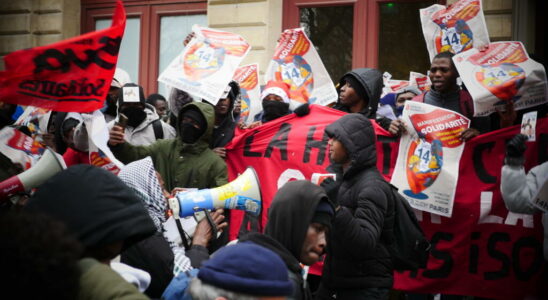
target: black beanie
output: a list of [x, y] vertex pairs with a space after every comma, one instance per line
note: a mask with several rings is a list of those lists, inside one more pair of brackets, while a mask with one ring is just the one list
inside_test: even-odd
[[363, 85], [358, 79], [351, 75], [346, 75], [348, 76], [344, 76], [342, 81], [344, 82], [348, 82], [353, 89], [355, 90], [359, 97], [363, 100], [368, 104], [369, 102], [369, 98]]
[[334, 211], [332, 205], [328, 203], [329, 202], [325, 199], [321, 199], [319, 203], [312, 218], [310, 223], [318, 223], [324, 225], [329, 228], [331, 228], [331, 221], [334, 215]]
[[202, 133], [206, 130], [207, 126], [207, 122], [203, 114], [196, 108], [192, 106], [182, 112], [181, 117], [181, 121], [182, 123], [184, 117], [187, 117], [195, 121], [203, 132]]

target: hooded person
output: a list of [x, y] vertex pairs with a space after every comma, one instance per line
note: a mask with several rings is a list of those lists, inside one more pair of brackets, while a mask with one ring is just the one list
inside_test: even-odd
[[382, 75], [380, 71], [372, 68], [358, 68], [347, 73], [340, 79], [338, 91], [339, 99], [333, 108], [350, 113], [359, 113], [370, 119], [375, 119], [380, 96], [381, 96], [383, 85]]
[[101, 110], [105, 118], [105, 121], [108, 123], [116, 118], [118, 110], [118, 94], [120, 89], [126, 84], [132, 82], [130, 77], [128, 73], [124, 70], [120, 68], [116, 68], [105, 102], [105, 106]]
[[[127, 164], [120, 170], [118, 177], [135, 192], [144, 205], [155, 225], [156, 229], [155, 234], [126, 249], [121, 256], [121, 262], [150, 273], [152, 281], [145, 293], [152, 298], [159, 298], [173, 277], [194, 267], [200, 266], [201, 262], [209, 258], [207, 250], [207, 243], [212, 237], [207, 219], [203, 219], [197, 226], [193, 236], [191, 248], [187, 250], [170, 237], [171, 228], [166, 223], [167, 198], [157, 175], [150, 157]], [[215, 217], [215, 220], [223, 220]]]
[[236, 126], [236, 120], [233, 114], [234, 105], [240, 94], [240, 89], [239, 84], [235, 81], [231, 81], [225, 90], [218, 102], [214, 107], [215, 113], [215, 125], [210, 145], [211, 149], [223, 158], [226, 158], [226, 149], [223, 147], [231, 141], [234, 135], [234, 131]]
[[274, 120], [281, 117], [293, 113], [290, 109], [289, 92], [290, 88], [288, 84], [282, 81], [271, 81], [273, 80], [267, 82], [261, 94], [262, 104], [263, 110], [259, 113], [254, 116], [254, 121], [260, 121], [264, 123]]
[[214, 111], [212, 106], [206, 103], [192, 102], [185, 105], [179, 112], [177, 130], [179, 134], [178, 138], [167, 140], [160, 140], [148, 146], [135, 146], [125, 142], [122, 127], [114, 126], [110, 132], [110, 138], [108, 143], [114, 155], [125, 164], [150, 156], [154, 164], [155, 169], [159, 172], [163, 179], [167, 190], [172, 191], [175, 187], [186, 188], [196, 188], [201, 189], [218, 187], [228, 182], [226, 163], [217, 155], [209, 149], [214, 123]]
[[334, 214], [334, 209], [326, 194], [322, 188], [303, 179], [286, 183], [275, 195], [268, 212], [268, 220], [264, 234], [250, 233], [240, 238], [240, 242], [250, 241], [273, 251], [279, 255], [286, 265], [290, 279], [293, 283], [294, 289], [293, 295], [287, 299], [312, 299], [311, 293], [306, 282], [303, 278], [303, 270], [301, 263], [305, 265], [311, 265], [319, 261], [325, 250], [326, 244], [326, 235], [331, 226], [331, 220]]
[[147, 103], [144, 94], [142, 87], [132, 83], [127, 83], [119, 90], [118, 97], [118, 116], [113, 120], [107, 124], [109, 129], [113, 127], [115, 123], [120, 122], [120, 113], [125, 115], [128, 119], [124, 138], [128, 143], [139, 146], [144, 146], [149, 145], [160, 139], [170, 139], [176, 136], [174, 128], [161, 120], [153, 106]]
[[376, 136], [371, 121], [361, 114], [346, 114], [324, 130], [329, 137], [329, 153], [331, 161], [339, 167], [334, 187], [326, 189], [336, 207], [336, 213], [332, 223], [321, 285], [319, 291], [320, 299], [332, 299], [333, 295], [338, 299], [386, 299], [393, 282], [393, 273], [392, 260], [387, 248], [392, 232], [394, 220], [394, 212], [388, 209], [389, 201], [393, 201], [391, 187], [383, 178], [376, 166]]
[[[82, 270], [81, 287], [81, 299], [113, 299], [112, 294], [125, 295], [130, 299], [142, 299], [146, 297], [138, 292], [133, 285], [120, 285], [120, 276], [114, 273], [111, 269], [100, 266], [99, 262], [107, 265], [125, 249], [151, 235], [155, 232], [154, 224], [136, 194], [127, 187], [118, 177], [103, 169], [88, 165], [76, 165], [56, 174], [39, 187], [37, 191], [30, 199], [25, 209], [32, 212], [40, 212], [50, 216], [64, 223], [68, 230], [77, 238], [84, 248], [83, 260], [80, 265]], [[107, 279], [109, 283], [100, 289], [101, 283], [105, 283]]]

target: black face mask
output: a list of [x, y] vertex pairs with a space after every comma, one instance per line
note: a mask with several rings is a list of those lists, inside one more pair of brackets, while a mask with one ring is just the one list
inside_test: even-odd
[[202, 136], [203, 132], [203, 130], [195, 127], [190, 123], [184, 122], [179, 126], [181, 126], [180, 130], [181, 136], [183, 143], [192, 144], [193, 144]]
[[263, 100], [262, 103], [263, 110], [264, 114], [264, 118], [267, 122], [278, 118], [287, 115], [289, 112], [289, 103], [282, 102], [278, 101], [268, 100]]
[[106, 103], [106, 109], [102, 112], [105, 114], [111, 115], [112, 116], [116, 116], [117, 110], [117, 99], [112, 96], [109, 94], [107, 94]]
[[128, 125], [135, 128], [141, 124], [146, 117], [146, 113], [142, 108], [136, 107], [129, 107], [122, 109], [121, 112], [122, 113], [128, 117]]

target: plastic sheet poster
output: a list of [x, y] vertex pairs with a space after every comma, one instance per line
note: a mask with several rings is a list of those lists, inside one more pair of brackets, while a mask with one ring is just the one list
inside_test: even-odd
[[516, 111], [548, 102], [547, 91], [546, 72], [542, 65], [530, 59], [522, 43], [515, 41], [511, 42], [497, 42], [489, 44], [487, 50], [482, 52], [476, 49], [472, 49], [454, 56], [453, 60], [460, 74], [470, 74], [461, 77], [473, 99], [475, 116], [484, 116], [495, 112], [497, 108], [503, 109], [508, 102], [513, 102]]
[[290, 87], [290, 91], [291, 107], [294, 108], [303, 103], [326, 105], [336, 102], [338, 97], [335, 87], [321, 59], [312, 43], [306, 35], [302, 28], [288, 29], [282, 33], [275, 50], [273, 58], [270, 63], [266, 72], [265, 77], [266, 83], [270, 80], [286, 82]]
[[465, 117], [453, 111], [414, 101], [406, 101], [403, 112], [403, 117], [408, 133], [401, 136], [397, 162], [392, 176], [391, 183], [399, 188], [399, 192], [407, 199], [412, 207], [416, 209], [448, 217], [452, 215], [455, 191], [458, 179], [459, 167], [459, 162], [465, 145], [458, 137], [460, 133], [469, 127], [470, 121]]
[[99, 111], [96, 111], [91, 114], [82, 114], [83, 119], [88, 133], [89, 153], [90, 161], [92, 165], [102, 168], [115, 174], [117, 174], [124, 165], [124, 164], [117, 160], [107, 144], [109, 138], [109, 134], [103, 114]]
[[7, 126], [0, 130], [0, 152], [12, 161], [12, 163], [21, 165], [24, 170], [31, 168], [40, 158], [46, 149], [45, 145], [20, 131], [12, 127]]
[[421, 73], [414, 72], [410, 72], [410, 80], [409, 78], [410, 85], [413, 85], [417, 87], [421, 92], [425, 92], [430, 90], [432, 84], [430, 79], [428, 75], [421, 74]]
[[33, 138], [37, 139], [38, 141], [42, 142], [42, 134], [47, 133], [47, 128], [50, 118], [51, 114], [51, 110], [43, 108], [31, 106], [27, 106], [24, 111], [19, 118], [15, 121], [14, 125], [21, 126], [26, 126], [29, 130]]
[[475, 47], [479, 47], [489, 44], [489, 37], [480, 0], [460, 0], [447, 7], [437, 4], [431, 6], [420, 10], [420, 16], [422, 28], [431, 61], [437, 53], [448, 51], [455, 53], [460, 53]]
[[261, 93], [259, 83], [259, 67], [257, 63], [243, 66], [237, 69], [233, 78], [240, 86], [241, 96], [241, 106], [240, 121], [248, 124], [252, 122], [254, 116], [262, 110], [260, 95]]
[[194, 38], [189, 42], [181, 54], [175, 58], [161, 74], [158, 79], [158, 81], [186, 92], [198, 98], [202, 98], [215, 105], [218, 101], [234, 74], [240, 63], [250, 50], [250, 45], [240, 36], [236, 34], [193, 25], [193, 31], [195, 34]]

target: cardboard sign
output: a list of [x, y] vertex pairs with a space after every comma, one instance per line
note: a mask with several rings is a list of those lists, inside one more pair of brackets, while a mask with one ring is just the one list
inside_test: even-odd
[[180, 55], [176, 57], [160, 75], [158, 81], [186, 92], [196, 97], [204, 99], [215, 105], [221, 97], [225, 89], [232, 78], [240, 63], [250, 50], [250, 46], [241, 36], [231, 33], [193, 25], [194, 38], [188, 44]]
[[420, 10], [420, 16], [422, 28], [431, 61], [437, 53], [448, 51], [454, 53], [460, 53], [475, 47], [480, 47], [489, 43], [489, 37], [480, 0], [460, 0], [446, 8], [445, 6], [437, 4], [431, 6]]
[[338, 98], [334, 85], [316, 50], [302, 28], [285, 30], [278, 41], [273, 58], [269, 65], [265, 75], [265, 81], [268, 82], [269, 80], [286, 82], [290, 87], [290, 107], [295, 108], [303, 103], [326, 105], [336, 102]]
[[22, 105], [29, 105], [58, 111], [71, 112], [89, 112], [102, 108], [108, 92], [116, 67], [119, 49], [125, 28], [126, 16], [122, 3], [118, 0], [110, 29], [109, 28], [89, 33], [46, 46], [16, 51], [4, 57], [6, 71], [0, 73], [0, 98], [5, 102]]
[[475, 48], [454, 56], [453, 60], [460, 74], [470, 74], [461, 77], [473, 99], [475, 116], [484, 116], [496, 112], [497, 107], [504, 110], [507, 102], [513, 102], [516, 110], [527, 108], [548, 102], [547, 91], [546, 73], [543, 65], [530, 59], [522, 43], [518, 42], [498, 42], [489, 44], [487, 51], [480, 52]]
[[233, 79], [240, 84], [241, 98], [241, 106], [240, 121], [249, 124], [253, 121], [253, 117], [262, 110], [260, 95], [259, 76], [259, 67], [257, 63], [253, 64], [247, 65], [238, 68], [235, 73]]

